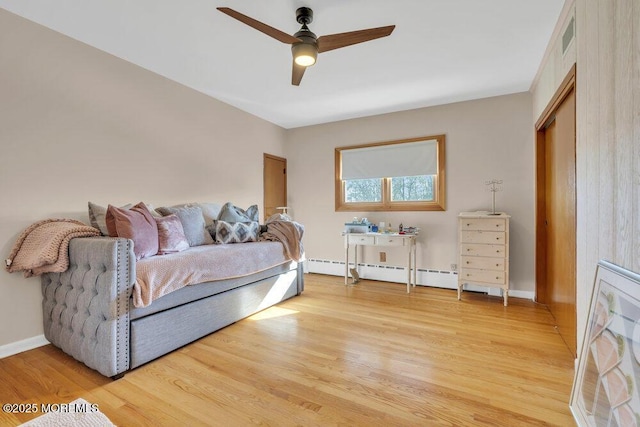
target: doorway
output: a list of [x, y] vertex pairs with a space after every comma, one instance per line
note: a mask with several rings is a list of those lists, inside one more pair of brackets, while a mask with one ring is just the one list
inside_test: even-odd
[[276, 213], [282, 213], [282, 210], [277, 208], [287, 206], [287, 159], [264, 153], [263, 158], [263, 165], [264, 175], [263, 180], [264, 184], [264, 207], [263, 212], [265, 221], [272, 215]]
[[556, 328], [575, 358], [577, 353], [576, 274], [576, 144], [575, 64], [536, 125], [537, 136], [536, 141], [536, 300], [547, 305], [556, 322]]

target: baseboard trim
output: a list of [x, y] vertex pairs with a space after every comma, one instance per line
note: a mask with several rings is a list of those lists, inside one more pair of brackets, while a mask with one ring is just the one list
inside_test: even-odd
[[49, 344], [50, 342], [43, 335], [39, 335], [34, 337], [15, 342], [0, 346], [0, 359]]
[[[359, 263], [358, 267], [360, 278], [374, 280], [402, 283], [406, 283], [406, 267]], [[416, 275], [416, 285], [421, 286], [434, 287], [450, 289], [457, 289], [458, 277], [456, 272], [450, 271], [418, 268]], [[304, 272], [340, 276], [344, 276], [345, 270], [345, 261], [326, 260], [310, 258], [305, 261]], [[464, 286], [464, 290], [478, 292], [486, 293], [493, 296], [501, 296], [502, 292], [500, 289], [468, 284]], [[535, 292], [510, 289], [509, 293], [509, 297], [529, 299], [534, 300]], [[351, 262], [350, 266], [354, 266]]]

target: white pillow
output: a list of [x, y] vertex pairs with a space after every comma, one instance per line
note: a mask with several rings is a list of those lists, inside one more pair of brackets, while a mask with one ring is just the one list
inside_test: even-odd
[[[88, 204], [88, 211], [90, 222], [92, 226], [99, 229], [102, 235], [109, 236], [109, 232], [106, 223], [106, 216], [107, 208], [93, 203], [89, 201]], [[129, 209], [134, 205], [130, 204], [125, 205], [120, 207], [123, 209]]]

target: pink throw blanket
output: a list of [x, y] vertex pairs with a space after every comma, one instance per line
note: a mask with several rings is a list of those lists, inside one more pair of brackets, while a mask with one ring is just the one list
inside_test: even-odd
[[281, 244], [276, 242], [255, 242], [249, 243], [206, 245], [193, 247], [181, 252], [144, 258], [136, 262], [136, 280], [133, 290], [133, 303], [135, 307], [145, 307], [151, 304], [153, 300], [186, 286], [212, 281], [241, 277], [268, 269], [284, 263], [288, 261], [284, 254]]
[[68, 245], [71, 239], [78, 237], [100, 236], [100, 231], [77, 220], [65, 219], [46, 219], [33, 224], [23, 231], [16, 241], [6, 263], [6, 269], [9, 273], [24, 270], [24, 276], [29, 277], [35, 275], [39, 275], [50, 272], [63, 272], [67, 270], [69, 265]]
[[295, 261], [299, 261], [303, 259], [304, 255], [304, 250], [302, 240], [304, 233], [304, 226], [301, 224], [294, 221], [279, 219], [273, 220], [269, 219], [266, 224], [268, 230], [261, 235], [261, 240], [274, 241], [280, 242], [284, 247], [285, 252], [288, 258]]

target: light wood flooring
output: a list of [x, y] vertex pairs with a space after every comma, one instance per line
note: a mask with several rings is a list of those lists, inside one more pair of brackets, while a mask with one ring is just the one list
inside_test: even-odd
[[[575, 426], [568, 404], [573, 376], [573, 358], [555, 329], [549, 310], [528, 300], [509, 298], [509, 307], [503, 307], [501, 298], [466, 292], [459, 303], [454, 290], [417, 287], [407, 295], [405, 285], [364, 280], [354, 286], [345, 286], [341, 277], [307, 274], [305, 293], [228, 327], [135, 370], [115, 382], [100, 375], [49, 345], [0, 360], [0, 402], [5, 403], [66, 403], [80, 397], [97, 405], [118, 426], [242, 426], [247, 425], [298, 426]], [[0, 425], [16, 425], [36, 416], [32, 414], [1, 414]]]

